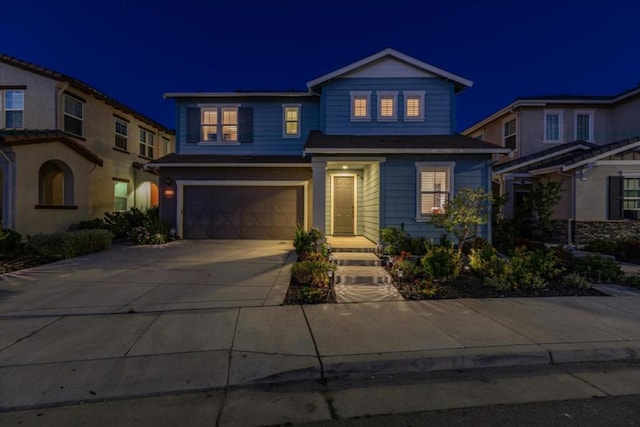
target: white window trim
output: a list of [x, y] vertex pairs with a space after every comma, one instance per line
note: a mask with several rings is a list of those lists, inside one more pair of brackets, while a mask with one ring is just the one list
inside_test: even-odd
[[[397, 121], [398, 113], [398, 106], [397, 102], [398, 96], [398, 91], [376, 91], [377, 103], [377, 121], [382, 122], [393, 122]], [[393, 105], [393, 112], [392, 116], [386, 117], [381, 116], [381, 103], [383, 97], [391, 97]]]
[[574, 110], [574, 140], [578, 140], [578, 130], [577, 121], [578, 115], [589, 115], [589, 138], [584, 142], [594, 142], [594, 120], [595, 110]]
[[[25, 129], [25, 89], [5, 89], [0, 91], [0, 128], [6, 128], [6, 112], [13, 111], [22, 111], [22, 127], [17, 129]], [[8, 91], [18, 91], [22, 92], [23, 96], [23, 102], [22, 109], [7, 109], [5, 105], [6, 93]]]
[[[564, 110], [544, 110], [543, 115], [543, 143], [555, 144], [564, 142]], [[547, 115], [558, 115], [558, 140], [547, 140]]]
[[[425, 91], [403, 91], [404, 116], [404, 122], [419, 121], [425, 121]], [[420, 109], [418, 117], [407, 117], [407, 101], [409, 97], [420, 97], [420, 103], [419, 107]]]
[[[350, 120], [353, 122], [367, 122], [371, 121], [371, 91], [350, 91]], [[355, 117], [355, 98], [366, 98], [367, 104], [367, 113], [365, 117]]]
[[502, 144], [503, 147], [507, 147], [506, 144], [506, 140], [507, 136], [505, 136], [504, 132], [505, 124], [515, 119], [515, 128], [516, 142], [515, 146], [512, 150], [518, 150], [520, 141], [519, 140], [519, 123], [518, 116], [514, 115], [511, 115], [501, 121], [501, 128], [500, 128]]
[[415, 162], [416, 172], [416, 194], [415, 198], [416, 206], [416, 213], [415, 222], [429, 222], [432, 216], [431, 215], [425, 216], [422, 215], [420, 210], [421, 202], [421, 194], [422, 192], [420, 186], [421, 178], [420, 174], [424, 169], [438, 168], [442, 169], [447, 168], [449, 169], [449, 201], [453, 197], [454, 191], [454, 182], [455, 162]]
[[[79, 136], [83, 138], [85, 133], [84, 118], [84, 112], [85, 102], [73, 96], [64, 93], [62, 109], [63, 115], [63, 121], [65, 116], [69, 115], [68, 116], [76, 119], [81, 121], [82, 125], [82, 131], [79, 135], [64, 129], [64, 120], [63, 123], [63, 127], [64, 131], [70, 134]], [[66, 98], [69, 98], [81, 104], [82, 117], [79, 117], [72, 114], [66, 112], [64, 106]]]
[[[156, 144], [157, 138], [156, 134], [144, 128], [140, 127], [139, 138], [139, 152], [140, 151], [140, 145], [145, 145], [145, 152], [144, 154], [140, 152], [139, 155], [146, 158], [153, 158], [156, 154]], [[154, 151], [153, 156], [149, 156], [149, 147]], [[152, 144], [149, 143], [149, 136], [152, 136], [154, 143]], [[146, 137], [146, 141], [142, 141], [142, 133], [145, 133]]]
[[[301, 134], [301, 118], [302, 104], [282, 104], [282, 134], [283, 138], [300, 138]], [[287, 124], [286, 115], [286, 109], [291, 107], [297, 108], [298, 112], [297, 123], [298, 124], [297, 129], [297, 134], [286, 134], [286, 122]]]
[[[239, 136], [239, 123], [237, 124], [238, 128], [238, 141], [223, 141], [221, 136], [222, 124], [222, 108], [234, 108], [238, 110], [241, 106], [241, 104], [198, 104], [197, 107], [200, 108], [201, 121], [200, 122], [200, 140], [197, 145], [222, 145], [227, 146], [240, 145]], [[204, 136], [202, 132], [202, 117], [204, 110], [213, 108], [217, 109], [218, 120], [217, 124], [218, 128], [217, 137], [216, 141], [208, 141], [204, 140]]]
[[[129, 148], [128, 134], [129, 126], [129, 122], [118, 117], [114, 117], [114, 132], [115, 136], [118, 136], [125, 139], [125, 146], [124, 148], [116, 146], [116, 142], [114, 139], [114, 146], [118, 149], [124, 150], [128, 150]], [[125, 126], [127, 133], [125, 134], [119, 133], [117, 130], [117, 126], [115, 125], [119, 122]]]

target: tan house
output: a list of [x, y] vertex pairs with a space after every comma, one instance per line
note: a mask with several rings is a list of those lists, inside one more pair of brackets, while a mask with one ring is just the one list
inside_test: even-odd
[[504, 108], [465, 130], [463, 135], [499, 144], [512, 149], [511, 155], [502, 157], [493, 167], [494, 191], [511, 196], [503, 215], [510, 217], [523, 195], [527, 193], [535, 181], [561, 181], [563, 186], [562, 198], [554, 213], [554, 219], [567, 221], [568, 238], [575, 244], [595, 237], [640, 236], [640, 147], [640, 86], [617, 95], [609, 96], [575, 96], [563, 95], [518, 99]]
[[79, 221], [103, 216], [105, 212], [122, 211], [134, 206], [141, 208], [158, 205], [158, 176], [143, 169], [144, 163], [175, 151], [175, 139], [173, 131], [76, 79], [0, 53], [0, 187], [2, 202], [0, 211], [3, 228], [13, 229], [23, 234], [60, 231]]

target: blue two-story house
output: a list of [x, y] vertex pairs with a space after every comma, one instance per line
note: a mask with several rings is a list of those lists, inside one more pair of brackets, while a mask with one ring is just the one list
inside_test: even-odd
[[385, 50], [310, 81], [306, 92], [167, 93], [164, 97], [177, 100], [176, 152], [147, 164], [159, 172], [162, 189], [160, 205], [161, 219], [173, 226], [182, 238], [292, 239], [296, 224], [322, 229], [326, 235], [341, 236], [361, 235], [375, 242], [382, 227], [403, 225], [414, 236], [439, 237], [442, 232], [429, 223], [430, 216], [444, 209], [446, 201], [461, 187], [491, 189], [491, 158], [510, 149], [455, 134], [456, 95], [472, 85], [471, 81], [391, 49]]

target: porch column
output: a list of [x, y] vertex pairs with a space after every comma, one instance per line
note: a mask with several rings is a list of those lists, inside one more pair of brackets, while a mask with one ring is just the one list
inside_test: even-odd
[[326, 161], [312, 161], [312, 178], [313, 182], [312, 213], [312, 225], [322, 231], [326, 235], [325, 225], [326, 227]]

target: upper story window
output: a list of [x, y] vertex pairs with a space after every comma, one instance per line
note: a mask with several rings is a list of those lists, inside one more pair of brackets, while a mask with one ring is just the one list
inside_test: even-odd
[[126, 120], [117, 117], [114, 118], [115, 134], [115, 147], [119, 148], [126, 151], [128, 144], [128, 123]]
[[503, 122], [503, 145], [507, 148], [516, 149], [517, 143], [517, 122], [516, 118], [513, 118]]
[[387, 92], [377, 91], [378, 105], [378, 115], [377, 117], [378, 121], [397, 121], [397, 92]]
[[301, 106], [298, 104], [283, 104], [283, 137], [300, 137], [300, 112]]
[[556, 110], [546, 110], [544, 113], [544, 142], [549, 143], [557, 143], [562, 142], [563, 136], [563, 112]]
[[202, 109], [202, 141], [211, 142], [238, 142], [238, 107], [207, 107]]
[[404, 121], [423, 121], [425, 116], [424, 111], [424, 101], [425, 91], [403, 91], [404, 99]]
[[75, 98], [68, 95], [64, 95], [64, 131], [79, 136], [83, 136], [83, 113], [84, 103], [78, 99]]
[[371, 107], [370, 103], [371, 95], [371, 91], [354, 91], [350, 92], [351, 102], [351, 121], [371, 121], [371, 113], [370, 111]]
[[24, 128], [24, 90], [4, 90], [4, 128], [17, 129]]
[[593, 142], [593, 111], [576, 111], [575, 116], [575, 139], [584, 141], [589, 142]]
[[233, 145], [241, 143], [253, 143], [253, 107], [243, 107], [237, 104], [231, 105], [202, 104], [196, 107], [190, 107], [186, 108], [186, 142], [191, 143], [214, 144], [228, 144]]
[[140, 149], [140, 155], [144, 157], [154, 158], [155, 135], [149, 131], [148, 131], [140, 127], [140, 141], [139, 145]]
[[416, 162], [417, 176], [417, 219], [429, 217], [435, 214], [443, 213], [450, 197], [453, 185], [452, 182], [453, 169], [456, 164], [447, 162], [427, 163]]

